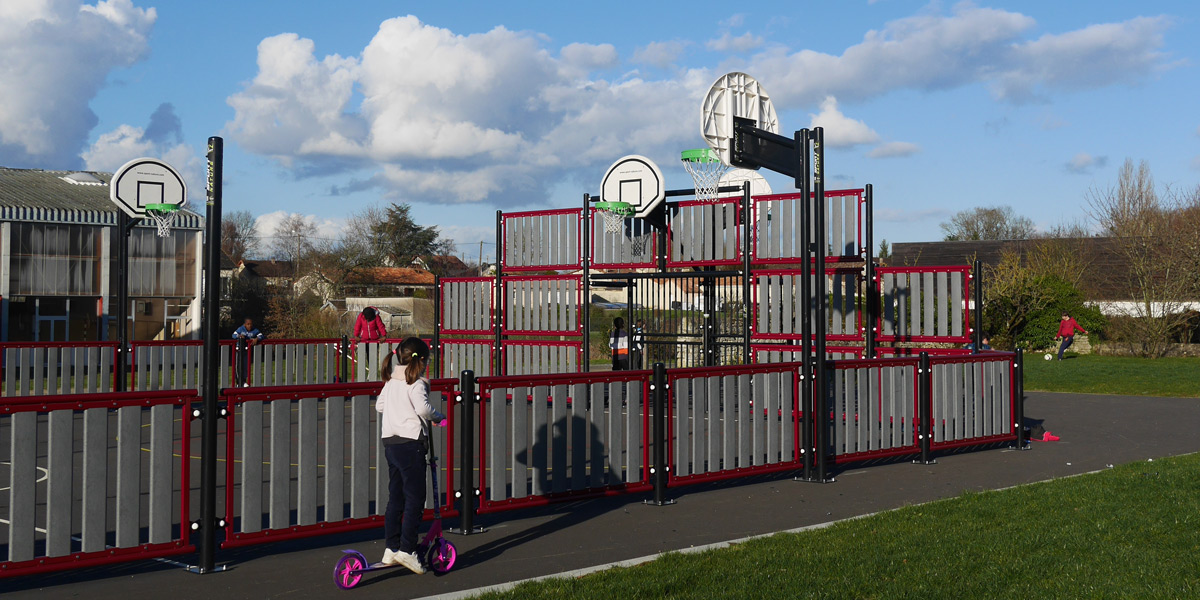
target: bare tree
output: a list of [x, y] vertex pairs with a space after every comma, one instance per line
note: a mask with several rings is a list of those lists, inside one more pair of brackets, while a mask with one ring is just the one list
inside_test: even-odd
[[978, 207], [957, 213], [946, 223], [942, 223], [941, 227], [945, 234], [945, 241], [990, 240], [1013, 240], [1028, 239], [1036, 233], [1033, 223], [1029, 218], [1016, 215], [1010, 206], [1001, 207]]
[[1172, 333], [1186, 326], [1185, 301], [1195, 298], [1200, 289], [1197, 276], [1200, 226], [1200, 200], [1195, 192], [1188, 195], [1175, 193], [1168, 188], [1160, 198], [1148, 164], [1144, 161], [1135, 167], [1133, 160], [1126, 160], [1119, 173], [1117, 184], [1106, 189], [1091, 189], [1087, 195], [1090, 215], [1100, 226], [1103, 234], [1113, 239], [1117, 250], [1129, 269], [1124, 273], [1109, 273], [1113, 277], [1124, 277], [1132, 305], [1125, 319], [1114, 320], [1113, 336], [1123, 340], [1132, 351], [1143, 356], [1162, 356], [1168, 352]]
[[259, 249], [260, 241], [256, 227], [255, 219], [249, 211], [234, 211], [222, 216], [221, 223], [221, 248], [224, 255], [235, 264], [245, 258], [256, 256]]
[[313, 251], [317, 230], [316, 225], [302, 215], [292, 214], [287, 217], [275, 228], [272, 245], [273, 257], [279, 260], [285, 260], [290, 262], [292, 267], [292, 275], [291, 280], [293, 285], [303, 272], [305, 262]]

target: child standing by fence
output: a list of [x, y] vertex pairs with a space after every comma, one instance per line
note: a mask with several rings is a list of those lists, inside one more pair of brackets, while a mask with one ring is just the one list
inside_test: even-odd
[[424, 376], [428, 365], [429, 349], [424, 341], [411, 337], [404, 340], [383, 359], [381, 371], [385, 384], [377, 400], [376, 409], [381, 414], [383, 446], [389, 473], [389, 497], [385, 514], [385, 550], [382, 561], [386, 565], [403, 565], [418, 575], [426, 571], [415, 553], [417, 546], [417, 532], [426, 500], [426, 430], [430, 422], [441, 423], [445, 417], [428, 403], [429, 382]]
[[616, 317], [613, 321], [613, 325], [610, 334], [610, 348], [612, 352], [612, 370], [629, 370], [629, 338], [625, 326], [624, 318]]

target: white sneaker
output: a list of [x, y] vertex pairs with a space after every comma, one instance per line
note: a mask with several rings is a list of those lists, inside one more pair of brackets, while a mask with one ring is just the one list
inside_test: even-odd
[[242, 387], [249, 387], [249, 384], [247, 383], [243, 383]]
[[421, 563], [415, 552], [411, 553], [398, 552], [393, 553], [392, 557], [396, 562], [390, 564], [396, 564], [403, 565], [411, 571], [417, 574], [424, 574], [426, 570]]
[[392, 550], [386, 547], [380, 564], [391, 566], [400, 564], [398, 558], [401, 553]]

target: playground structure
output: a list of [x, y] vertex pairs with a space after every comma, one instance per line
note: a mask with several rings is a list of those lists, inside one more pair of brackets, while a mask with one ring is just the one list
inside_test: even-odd
[[[586, 194], [579, 208], [497, 214], [498, 263], [496, 277], [439, 279], [430, 402], [448, 416], [448, 426], [432, 435], [446, 492], [426, 503], [428, 519], [436, 506], [469, 535], [477, 518], [532, 505], [604, 495], [649, 493], [651, 505], [669, 504], [672, 487], [781, 472], [809, 482], [830, 482], [836, 466], [910, 456], [928, 465], [936, 451], [1014, 443], [1023, 448], [1021, 354], [953, 350], [980, 335], [970, 307], [980, 310], [978, 268], [878, 268], [871, 259], [873, 188], [825, 191], [821, 129], [785, 138], [769, 130], [775, 114], [756, 99], [757, 118], [742, 122], [728, 92], [711, 97], [713, 139], [709, 140], [723, 165], [765, 166], [794, 177], [798, 193], [752, 195], [752, 182], [675, 191], [638, 185], [636, 203]], [[0, 577], [199, 552], [199, 572], [210, 572], [218, 549], [381, 526], [388, 491], [374, 397], [382, 386], [373, 368], [381, 347], [338, 340], [276, 340], [250, 349], [252, 388], [227, 387], [234, 353], [213, 336], [209, 344], [164, 343], [133, 346], [133, 391], [122, 391], [125, 360], [108, 345], [67, 349], [56, 345], [6, 347], [6, 396], [0, 407], [0, 459], [10, 464], [12, 486], [1, 506]], [[592, 298], [600, 294], [625, 296], [618, 314], [647, 324], [640, 370], [592, 372], [591, 334], [609, 322], [593, 323]], [[198, 451], [204, 473], [191, 466]], [[115, 472], [115, 494], [106, 492]]]

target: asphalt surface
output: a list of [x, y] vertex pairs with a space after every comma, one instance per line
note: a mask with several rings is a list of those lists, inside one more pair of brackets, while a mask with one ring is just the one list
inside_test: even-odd
[[965, 491], [995, 489], [1095, 471], [1119, 464], [1200, 451], [1200, 399], [1155, 398], [1028, 392], [1025, 414], [1062, 439], [1056, 442], [1033, 442], [1027, 452], [1003, 448], [938, 455], [936, 465], [917, 465], [907, 461], [856, 467], [835, 472], [836, 482], [823, 484], [792, 481], [790, 475], [672, 489], [668, 495], [678, 502], [664, 507], [642, 504], [648, 494], [599, 499], [476, 517], [487, 532], [467, 536], [449, 535], [460, 555], [450, 574], [417, 576], [398, 568], [367, 574], [357, 588], [342, 593], [333, 583], [332, 570], [344, 548], [356, 548], [373, 561], [383, 554], [382, 529], [217, 553], [227, 571], [205, 575], [190, 574], [177, 564], [153, 561], [40, 576], [0, 579], [0, 590], [6, 600], [86, 597], [90, 600], [168, 597], [172, 599], [322, 598], [341, 593], [358, 598], [422, 598], [628, 560], [649, 555], [834, 521], [959, 495]]

